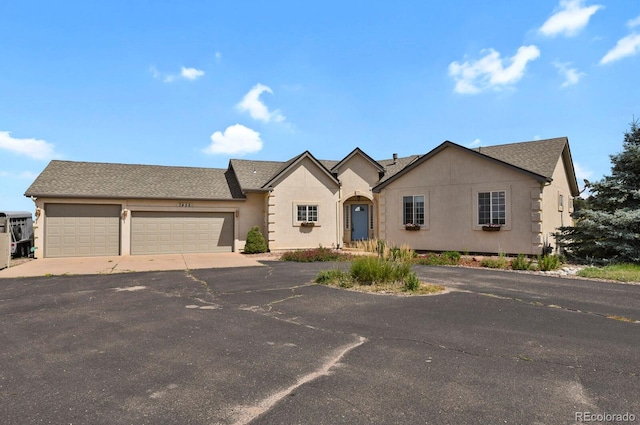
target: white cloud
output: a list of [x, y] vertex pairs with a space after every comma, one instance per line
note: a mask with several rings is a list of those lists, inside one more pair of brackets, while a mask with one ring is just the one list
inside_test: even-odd
[[574, 169], [576, 177], [576, 179], [578, 182], [579, 186], [582, 186], [583, 183], [582, 183], [584, 179], [590, 179], [593, 174], [590, 170], [584, 168], [578, 163], [574, 161]]
[[217, 52], [216, 50], [215, 55], [216, 62], [220, 63], [222, 59], [222, 53], [218, 51]]
[[154, 78], [162, 81], [166, 83], [170, 83], [180, 78], [193, 81], [202, 76], [205, 75], [205, 71], [192, 68], [181, 67], [181, 71], [180, 74], [169, 74], [160, 72], [155, 66], [151, 66], [149, 70]]
[[582, 77], [586, 75], [585, 73], [579, 71], [575, 68], [570, 68], [571, 62], [564, 63], [554, 62], [553, 65], [558, 69], [560, 74], [563, 76], [564, 80], [563, 84], [561, 86], [562, 88], [570, 86], [578, 83]]
[[[498, 89], [514, 84], [523, 77], [526, 66], [528, 62], [536, 59], [541, 55], [539, 49], [534, 45], [528, 46], [521, 46], [514, 56], [508, 59], [500, 59], [500, 53], [492, 49], [480, 51], [486, 55], [475, 61], [466, 61], [461, 64], [457, 62], [452, 62], [449, 66], [449, 75], [456, 80], [455, 92], [463, 94], [474, 94], [491, 88]], [[505, 67], [505, 61], [509, 65]]]
[[38, 176], [38, 174], [33, 172], [28, 171], [24, 171], [19, 174], [18, 177], [22, 179], [33, 180], [35, 180]]
[[227, 127], [224, 133], [217, 131], [211, 135], [211, 139], [212, 143], [203, 151], [208, 154], [234, 154], [239, 155], [261, 151], [263, 143], [259, 133], [240, 124]]
[[637, 26], [640, 26], [640, 16], [630, 20], [626, 23], [629, 28], [633, 28]]
[[546, 36], [554, 37], [561, 34], [570, 37], [577, 35], [588, 23], [590, 18], [600, 9], [605, 7], [601, 5], [583, 6], [584, 0], [561, 0], [558, 8], [556, 8], [555, 13], [540, 27], [539, 32]]
[[600, 64], [604, 64], [618, 60], [630, 56], [634, 56], [640, 52], [640, 34], [633, 33], [617, 41], [617, 42], [615, 47], [608, 51], [605, 56], [601, 59]]
[[40, 160], [46, 160], [51, 159], [54, 155], [54, 145], [43, 140], [35, 139], [19, 139], [11, 137], [11, 133], [6, 131], [0, 131], [0, 149], [5, 149], [17, 154], [27, 156], [33, 159]]
[[265, 92], [273, 94], [271, 88], [262, 84], [258, 83], [245, 95], [241, 102], [237, 105], [237, 109], [242, 112], [249, 112], [252, 118], [265, 122], [275, 121], [276, 122], [281, 122], [285, 120], [285, 116], [282, 115], [279, 110], [277, 110], [270, 112], [265, 104], [260, 99], [260, 95]]
[[193, 68], [189, 68], [181, 67], [181, 76], [186, 79], [190, 80], [194, 80], [206, 74], [204, 71]]
[[475, 148], [481, 145], [481, 140], [478, 138], [477, 137], [474, 141], [467, 145], [468, 148]]

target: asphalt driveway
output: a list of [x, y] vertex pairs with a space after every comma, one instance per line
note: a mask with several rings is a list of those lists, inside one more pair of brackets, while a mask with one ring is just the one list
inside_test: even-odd
[[640, 361], [638, 357], [640, 324], [629, 321], [640, 319], [640, 286], [456, 268], [415, 268], [422, 279], [446, 285], [451, 291], [445, 295], [414, 297], [363, 294], [310, 284], [318, 271], [333, 265], [271, 262], [265, 267], [229, 268], [107, 275], [4, 279], [0, 281], [0, 424], [225, 424], [244, 423], [267, 424], [474, 423], [543, 424], [576, 423], [576, 411], [597, 414], [632, 414], [640, 422]]

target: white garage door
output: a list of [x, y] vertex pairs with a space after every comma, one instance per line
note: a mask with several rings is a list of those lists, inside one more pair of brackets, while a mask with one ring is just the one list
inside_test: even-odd
[[131, 232], [131, 251], [133, 255], [142, 254], [195, 253], [232, 252], [234, 236], [233, 226], [234, 217], [232, 213], [209, 213], [201, 212], [187, 213], [165, 212], [134, 212], [132, 213]]
[[45, 204], [45, 211], [46, 216], [45, 225], [45, 257], [107, 256], [120, 254], [120, 219], [121, 205], [52, 204]]

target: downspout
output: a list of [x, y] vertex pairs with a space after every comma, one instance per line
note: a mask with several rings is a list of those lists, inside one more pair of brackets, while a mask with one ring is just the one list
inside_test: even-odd
[[336, 206], [336, 248], [339, 249], [341, 248], [341, 231], [343, 228], [343, 224], [341, 218], [342, 191], [342, 185], [339, 181], [339, 197]]

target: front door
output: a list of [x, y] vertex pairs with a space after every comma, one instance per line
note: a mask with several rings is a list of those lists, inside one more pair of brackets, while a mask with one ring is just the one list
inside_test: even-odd
[[352, 230], [351, 239], [352, 241], [361, 240], [368, 240], [368, 205], [351, 205], [351, 217], [352, 225], [351, 232]]

